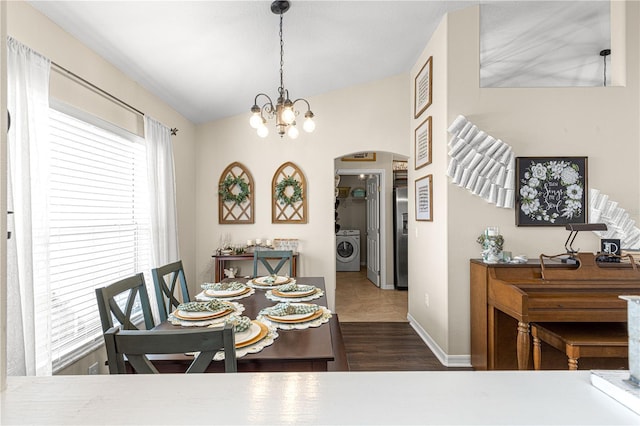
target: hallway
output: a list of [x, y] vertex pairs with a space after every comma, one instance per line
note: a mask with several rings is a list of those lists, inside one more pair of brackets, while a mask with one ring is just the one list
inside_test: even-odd
[[366, 269], [362, 268], [359, 272], [336, 272], [336, 309], [340, 322], [407, 322], [408, 302], [407, 303], [408, 292], [396, 290], [382, 290], [377, 287], [366, 278]]

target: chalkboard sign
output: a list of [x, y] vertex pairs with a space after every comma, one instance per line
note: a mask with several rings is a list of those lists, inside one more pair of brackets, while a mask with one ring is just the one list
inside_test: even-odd
[[517, 180], [516, 185], [516, 226], [563, 226], [569, 223], [587, 223], [587, 157], [516, 157]]

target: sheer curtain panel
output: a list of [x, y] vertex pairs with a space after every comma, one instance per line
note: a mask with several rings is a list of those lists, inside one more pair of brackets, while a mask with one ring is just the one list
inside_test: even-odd
[[7, 43], [7, 87], [8, 109], [11, 113], [12, 123], [8, 136], [8, 189], [8, 209], [14, 213], [8, 226], [13, 235], [7, 244], [7, 375], [50, 375], [52, 370], [50, 351], [50, 299], [48, 245], [49, 234], [48, 223], [48, 204], [46, 190], [49, 170], [48, 127], [50, 61], [9, 36]]
[[174, 163], [170, 129], [149, 116], [145, 116], [145, 136], [147, 148], [147, 168], [149, 189], [153, 252], [153, 264], [157, 267], [179, 260], [177, 221], [174, 170]]

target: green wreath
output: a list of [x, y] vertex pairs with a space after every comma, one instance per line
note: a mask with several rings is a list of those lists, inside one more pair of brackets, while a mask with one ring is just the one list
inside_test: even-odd
[[[250, 194], [249, 186], [245, 180], [241, 177], [235, 177], [227, 176], [221, 184], [218, 192], [221, 197], [223, 201], [232, 201], [239, 204], [247, 200]], [[231, 188], [236, 185], [240, 187], [240, 192], [236, 194], [231, 192]]]
[[[289, 176], [279, 182], [276, 186], [276, 198], [279, 203], [285, 205], [291, 205], [298, 202], [302, 201], [302, 188], [299, 182], [294, 178]], [[293, 187], [293, 193], [290, 197], [285, 194], [285, 192], [288, 187]]]

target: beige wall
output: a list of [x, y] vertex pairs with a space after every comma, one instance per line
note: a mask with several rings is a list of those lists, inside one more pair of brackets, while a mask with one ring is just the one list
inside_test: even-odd
[[[316, 116], [317, 128], [313, 134], [301, 133], [297, 140], [281, 139], [270, 127], [270, 135], [265, 139], [259, 138], [248, 124], [249, 113], [205, 124], [197, 128], [196, 184], [197, 216], [196, 256], [198, 281], [211, 280], [213, 271], [212, 255], [217, 247], [221, 235], [231, 233], [236, 244], [257, 238], [298, 238], [300, 243], [299, 275], [325, 277], [329, 305], [334, 307], [335, 269], [334, 195], [334, 159], [350, 153], [365, 151], [384, 151], [408, 155], [408, 78], [406, 74], [375, 82], [325, 94], [308, 99]], [[222, 225], [218, 223], [217, 186], [222, 171], [233, 161], [239, 161], [247, 167], [253, 176], [255, 184], [255, 223], [251, 225]], [[271, 224], [270, 186], [273, 175], [279, 166], [286, 161], [292, 161], [304, 172], [308, 187], [308, 224]]]
[[[60, 65], [126, 102], [170, 127], [177, 127], [180, 131], [172, 139], [173, 143], [176, 181], [180, 253], [183, 260], [188, 281], [195, 289], [195, 171], [193, 166], [195, 162], [195, 126], [186, 119], [78, 41], [25, 2], [7, 2], [7, 33], [11, 36]], [[84, 105], [94, 113], [122, 124], [118, 119], [122, 117], [111, 102], [95, 102]], [[105, 351], [98, 351], [76, 365], [64, 370], [62, 374], [85, 374], [90, 364], [97, 361], [104, 370]], [[68, 100], [81, 107], [82, 94], [66, 93]], [[132, 126], [124, 126], [134, 130]], [[130, 113], [123, 116], [130, 117]]]
[[[425, 172], [434, 173], [434, 205], [436, 210], [433, 224], [418, 224], [419, 237], [410, 239], [410, 312], [425, 330], [449, 356], [469, 354], [469, 258], [479, 257], [479, 245], [474, 241], [486, 226], [498, 226], [505, 238], [505, 249], [536, 258], [540, 253], [555, 254], [564, 252], [564, 242], [568, 234], [562, 227], [515, 227], [514, 209], [498, 209], [448, 181], [445, 168], [448, 161], [446, 147], [449, 136], [446, 132], [447, 125], [461, 113], [481, 129], [511, 145], [517, 156], [589, 156], [588, 185], [609, 195], [637, 221], [639, 214], [638, 167], [640, 134], [638, 127], [639, 107], [638, 78], [640, 4], [631, 1], [627, 6], [626, 87], [518, 89], [479, 89], [479, 39], [478, 8], [474, 7], [449, 14], [432, 39], [410, 75], [415, 75], [426, 55], [434, 54], [434, 104], [427, 112], [434, 114], [434, 162]], [[580, 233], [574, 245], [585, 251], [596, 251], [600, 248], [594, 234]], [[431, 292], [431, 308], [424, 309], [424, 295], [419, 292]], [[446, 88], [446, 105], [436, 91]], [[444, 257], [433, 257], [438, 247], [444, 249]]]

